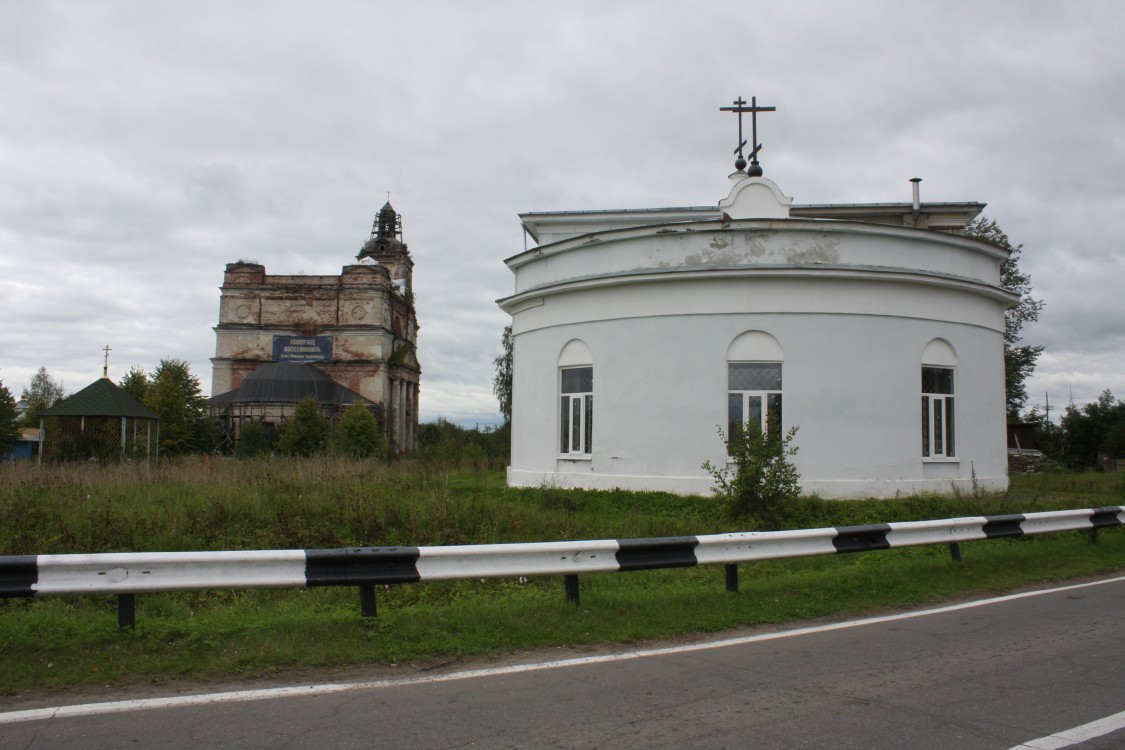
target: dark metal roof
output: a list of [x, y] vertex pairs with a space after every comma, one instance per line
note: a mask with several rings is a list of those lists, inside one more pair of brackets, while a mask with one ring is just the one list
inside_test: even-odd
[[259, 403], [296, 403], [311, 395], [321, 404], [348, 405], [357, 401], [370, 404], [369, 400], [341, 385], [317, 368], [308, 364], [288, 362], [271, 362], [261, 366], [243, 380], [239, 388], [216, 396], [210, 400], [212, 404]]
[[74, 394], [61, 400], [41, 413], [42, 416], [56, 417], [65, 416], [98, 416], [125, 417], [149, 419], [159, 419], [159, 415], [148, 409], [106, 377], [103, 377]]

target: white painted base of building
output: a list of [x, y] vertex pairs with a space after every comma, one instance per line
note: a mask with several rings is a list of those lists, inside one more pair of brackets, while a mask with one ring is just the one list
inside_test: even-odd
[[[1002, 493], [1009, 488], [1009, 478], [1005, 475], [962, 478], [954, 476], [945, 478], [826, 480], [805, 480], [801, 482], [802, 492], [807, 495], [815, 495], [825, 499], [886, 498], [919, 495], [972, 496], [979, 493]], [[661, 491], [675, 494], [709, 496], [712, 492], [713, 482], [708, 478], [693, 476], [639, 476], [584, 472], [538, 472], [507, 468], [507, 482], [509, 486], [520, 487], [565, 488], [600, 490]]]

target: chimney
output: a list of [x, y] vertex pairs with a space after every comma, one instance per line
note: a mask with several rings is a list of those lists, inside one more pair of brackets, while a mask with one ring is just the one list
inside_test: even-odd
[[912, 184], [912, 213], [914, 226], [917, 227], [920, 213], [920, 186], [921, 178], [916, 177], [909, 180]]

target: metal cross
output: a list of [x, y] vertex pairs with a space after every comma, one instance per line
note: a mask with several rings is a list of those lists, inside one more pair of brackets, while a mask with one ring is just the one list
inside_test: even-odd
[[747, 173], [752, 176], [761, 176], [763, 172], [757, 160], [757, 155], [762, 146], [757, 140], [756, 129], [756, 116], [758, 112], [776, 111], [776, 107], [770, 106], [759, 107], [756, 103], [756, 97], [752, 97], [750, 107], [745, 107], [746, 101], [740, 97], [734, 101], [732, 107], [721, 107], [720, 110], [738, 113], [739, 131], [739, 144], [735, 151], [738, 157], [735, 163], [737, 169], [741, 171], [746, 166], [746, 162], [741, 151], [746, 144], [742, 134], [742, 113], [749, 112], [752, 116], [752, 139], [753, 147], [749, 155], [751, 166]]
[[108, 360], [109, 352], [112, 351], [108, 344], [102, 349], [105, 353], [103, 372], [103, 377], [108, 377]]

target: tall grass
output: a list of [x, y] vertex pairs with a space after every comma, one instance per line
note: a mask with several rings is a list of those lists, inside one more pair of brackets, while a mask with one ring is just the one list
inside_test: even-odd
[[36, 467], [24, 464], [0, 470], [0, 554], [334, 547], [364, 545], [437, 545], [572, 538], [590, 535], [637, 536], [677, 534], [698, 525], [709, 526], [710, 502], [651, 493], [590, 493], [506, 488], [501, 469], [408, 460], [389, 464], [336, 457], [276, 460], [185, 459], [150, 471], [136, 465]]
[[[464, 460], [404, 460], [391, 463], [339, 457], [246, 460], [185, 458], [151, 470], [142, 464], [36, 466], [26, 462], [0, 466], [0, 555], [146, 551], [327, 548], [349, 546], [421, 546], [572, 539], [668, 536], [735, 531], [711, 498], [652, 492], [586, 491], [552, 487], [522, 489], [506, 487], [500, 461], [477, 456]], [[785, 527], [802, 528], [1120, 504], [1125, 502], [1125, 482], [1120, 475], [1063, 473], [1016, 477], [1008, 494], [971, 497], [909, 496], [886, 500], [834, 501], [804, 497], [787, 507]]]
[[[944, 548], [927, 547], [866, 554], [771, 561], [742, 566], [745, 597], [723, 592], [720, 567], [582, 577], [582, 608], [566, 605], [559, 579], [450, 581], [379, 588], [380, 617], [360, 618], [354, 589], [183, 592], [138, 596], [137, 630], [119, 633], [111, 597], [70, 597], [0, 601], [0, 694], [35, 688], [55, 689], [80, 684], [266, 674], [288, 669], [421, 660], [431, 662], [502, 650], [670, 637], [689, 632], [927, 602], [977, 591], [999, 590], [1030, 582], [1105, 572], [1125, 567], [1125, 534], [1113, 530], [1096, 546], [1077, 534], [963, 544], [964, 563], [952, 564]], [[502, 461], [477, 450], [387, 463], [335, 457], [275, 460], [181, 459], [151, 470], [142, 465], [0, 465], [0, 555], [91, 552], [306, 548], [363, 545], [428, 545], [688, 535], [736, 530], [711, 498], [640, 492], [505, 487]], [[786, 509], [785, 526], [801, 528], [1125, 504], [1123, 477], [1088, 473], [1016, 477], [1008, 494], [955, 498], [923, 496], [839, 502], [803, 497]]]

